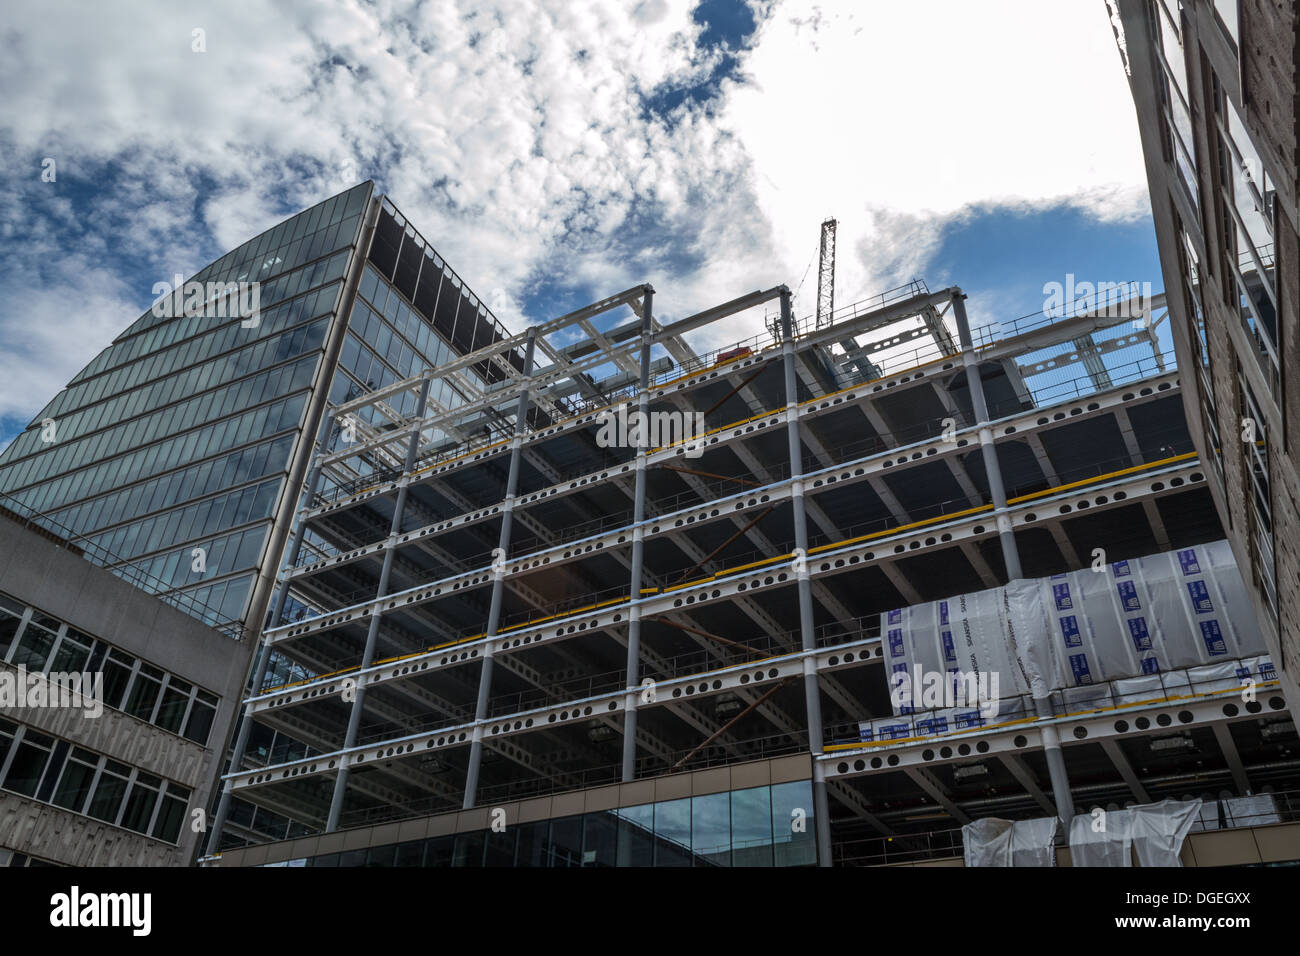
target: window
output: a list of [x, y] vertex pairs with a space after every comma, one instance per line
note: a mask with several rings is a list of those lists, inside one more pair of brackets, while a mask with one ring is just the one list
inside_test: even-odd
[[646, 867], [653, 865], [654, 845], [653, 827], [654, 809], [653, 803], [617, 811], [619, 818], [617, 865], [621, 867]]
[[1214, 0], [1214, 6], [1219, 24], [1235, 47], [1239, 43], [1238, 22], [1238, 0]]
[[17, 725], [12, 722], [0, 718], [0, 772], [4, 768], [8, 755], [17, 731]]
[[111, 649], [108, 654], [103, 667], [105, 704], [116, 709], [121, 709], [123, 696], [130, 681], [135, 662], [134, 658], [116, 649]]
[[733, 857], [733, 865], [748, 867], [769, 867], [773, 866], [771, 794], [768, 786], [731, 792], [731, 833]]
[[1276, 582], [1276, 565], [1269, 468], [1269, 455], [1267, 431], [1257, 398], [1237, 367], [1243, 432], [1242, 437], [1246, 442], [1243, 460], [1243, 485], [1247, 491], [1247, 512], [1253, 577], [1263, 592], [1272, 614], [1274, 628], [1278, 622], [1278, 604]]
[[188, 804], [192, 791], [172, 782], [167, 782], [152, 833], [153, 837], [169, 843], [177, 842], [187, 815]]
[[36, 793], [49, 762], [54, 743], [53, 738], [24, 727], [18, 737], [3, 784], [4, 788], [24, 796], [33, 797]]
[[124, 708], [127, 713], [140, 719], [148, 721], [151, 717], [162, 686], [164, 672], [160, 669], [141, 662], [128, 694]]
[[11, 645], [21, 626], [23, 616], [25, 612], [25, 606], [20, 603], [4, 597], [0, 595], [0, 660], [6, 659]]
[[206, 745], [217, 707], [218, 699], [214, 694], [198, 689], [183, 731], [184, 737], [202, 745]]
[[130, 770], [128, 766], [112, 760], [105, 760], [93, 793], [88, 811], [88, 815], [109, 823], [116, 823], [121, 806], [126, 793]]
[[169, 676], [159, 705], [155, 723], [161, 728], [173, 733], [179, 732], [186, 715], [193, 692], [193, 686], [177, 678]]
[[73, 747], [62, 771], [51, 802], [56, 805], [79, 813], [83, 811], [92, 788], [95, 774], [100, 759], [98, 755], [78, 747]]
[[816, 861], [815, 820], [811, 782], [806, 780], [771, 786], [771, 792], [774, 844], [776, 866], [814, 865]]
[[158, 777], [139, 771], [131, 787], [121, 822], [122, 827], [148, 834], [154, 809], [160, 794], [162, 781]]
[[692, 865], [690, 850], [691, 842], [691, 798], [662, 802], [655, 805], [654, 821], [655, 855], [654, 865], [658, 867], [670, 866], [687, 867]]
[[584, 819], [584, 836], [582, 865], [589, 867], [611, 867], [616, 864], [618, 832], [618, 818], [612, 811], [587, 813]]
[[84, 669], [90, 657], [93, 641], [90, 637], [69, 627], [59, 644], [50, 668], [51, 672], [62, 673], [80, 672]]
[[691, 825], [692, 831], [691, 847], [696, 865], [731, 866], [731, 837], [730, 798], [728, 792], [692, 797]]
[[54, 645], [59, 622], [42, 614], [34, 614], [19, 638], [13, 654], [12, 663], [16, 666], [23, 666], [29, 671], [44, 671], [47, 662]]
[[[580, 815], [552, 820], [548, 851], [548, 866], [553, 867], [576, 867], [581, 865], [583, 826], [583, 819]], [[459, 836], [457, 849], [459, 853]]]

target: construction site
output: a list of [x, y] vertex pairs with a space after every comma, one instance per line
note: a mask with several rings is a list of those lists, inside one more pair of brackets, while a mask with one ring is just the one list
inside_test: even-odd
[[[527, 330], [457, 345], [458, 357], [330, 408], [261, 646], [216, 829], [227, 837], [207, 861], [224, 865], [872, 865], [962, 862], [964, 827], [982, 820], [1052, 820], [1045, 846], [1063, 848], [1076, 814], [1191, 800], [1191, 832], [1253, 831], [1300, 815], [1300, 743], [1234, 568], [1191, 436], [1163, 298], [1081, 302], [1050, 313], [973, 325], [962, 289], [914, 282], [844, 307], [834, 305], [834, 221], [826, 223], [816, 312], [800, 317], [786, 285], [754, 291], [682, 319], [660, 321], [650, 285], [639, 285]], [[1067, 585], [1086, 598], [1019, 641], [1008, 631], [1023, 595], [1059, 596]], [[898, 688], [963, 674], [968, 661], [985, 681], [981, 698], [899, 699]], [[231, 798], [296, 821], [289, 838], [272, 844], [226, 819]], [[300, 746], [255, 754], [247, 744], [256, 727]], [[754, 334], [717, 347], [716, 324], [742, 317]], [[405, 260], [380, 261], [373, 246], [369, 260], [389, 282]]]

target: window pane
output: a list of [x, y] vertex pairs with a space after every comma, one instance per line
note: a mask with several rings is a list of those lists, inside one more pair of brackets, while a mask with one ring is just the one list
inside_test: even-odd
[[727, 866], [731, 865], [730, 839], [730, 804], [729, 793], [714, 794], [694, 797], [692, 801], [692, 848], [696, 865]]
[[132, 786], [121, 826], [140, 832], [147, 832], [148, 827], [154, 806], [159, 796], [157, 790], [144, 787], [138, 778], [136, 784]]
[[93, 640], [88, 636], [69, 628], [59, 646], [58, 651], [50, 668], [51, 672], [69, 673], [82, 671], [88, 661]]
[[134, 662], [133, 658], [114, 650], [109, 652], [108, 656], [103, 666], [105, 703], [109, 706], [120, 709], [122, 704], [122, 696], [130, 679], [130, 672]]
[[582, 866], [611, 867], [615, 865], [618, 833], [618, 818], [612, 811], [587, 813], [584, 819], [584, 837]]
[[654, 824], [655, 844], [655, 866], [691, 866], [690, 842], [691, 836], [690, 822], [691, 802], [690, 798], [655, 804]]
[[491, 867], [514, 867], [515, 851], [518, 829], [514, 827], [506, 827], [505, 831], [497, 832], [489, 830], [487, 834], [484, 859], [484, 866]]
[[793, 866], [812, 865], [816, 863], [815, 825], [811, 781], [798, 781], [790, 783], [775, 785], [771, 788], [775, 861], [776, 866]]
[[653, 829], [654, 804], [620, 809], [617, 864], [621, 867], [643, 867], [653, 865], [654, 836]]
[[215, 707], [208, 704], [205, 699], [211, 696], [200, 691], [193, 704], [184, 731], [185, 737], [202, 745], [206, 744], [215, 714]]
[[483, 863], [484, 839], [485, 831], [473, 831], [475, 832], [458, 834], [455, 838], [455, 847], [452, 864], [453, 867], [482, 867]]
[[22, 605], [4, 598], [0, 598], [0, 660], [5, 657], [21, 622], [21, 616], [24, 610]]
[[152, 715], [153, 708], [161, 687], [162, 671], [142, 663], [133, 682], [124, 709], [131, 715], [144, 720], [149, 720]]
[[166, 689], [163, 693], [155, 723], [163, 729], [174, 732], [179, 730], [187, 708], [192, 686], [189, 684], [171, 677]]
[[364, 867], [378, 867], [391, 868], [394, 864], [396, 845], [389, 844], [383, 846], [368, 848]]
[[542, 821], [518, 826], [520, 832], [516, 858], [516, 867], [543, 867], [547, 865], [546, 857], [549, 828], [549, 821]]
[[186, 803], [170, 796], [164, 796], [162, 806], [159, 811], [153, 834], [157, 838], [173, 844], [177, 841], [186, 814]]
[[773, 866], [771, 797], [768, 786], [731, 792], [731, 826], [733, 853], [733, 865], [751, 867], [769, 867]]
[[423, 865], [424, 851], [424, 841], [418, 840], [400, 844], [397, 847], [393, 865], [397, 867], [419, 867]]
[[52, 800], [55, 805], [78, 812], [83, 811], [93, 780], [95, 769], [98, 759], [96, 755], [75, 747], [65, 766]]
[[43, 671], [54, 643], [55, 632], [39, 625], [33, 619], [26, 627], [14, 651], [12, 663], [16, 666], [25, 666], [28, 671]]
[[444, 867], [451, 866], [454, 849], [454, 837], [448, 835], [429, 839], [426, 842], [424, 866], [429, 867]]
[[575, 816], [553, 820], [549, 840], [548, 865], [552, 867], [575, 867], [581, 864], [582, 816]]
[[36, 791], [49, 759], [53, 742], [52, 738], [33, 732], [28, 728], [19, 744], [4, 782], [4, 788], [26, 796], [33, 796]]
[[127, 780], [108, 773], [103, 773], [92, 797], [88, 812], [90, 816], [112, 823], [116, 817], [126, 791]]

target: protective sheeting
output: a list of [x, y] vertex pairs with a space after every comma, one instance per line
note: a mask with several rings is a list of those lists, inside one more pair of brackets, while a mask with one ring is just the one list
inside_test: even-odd
[[1076, 867], [1131, 867], [1131, 851], [1136, 849], [1139, 863], [1143, 867], [1181, 867], [1180, 853], [1184, 840], [1203, 811], [1201, 800], [1181, 801], [1167, 799], [1158, 803], [1133, 806], [1124, 810], [1094, 811], [1077, 815], [1071, 822], [1069, 836], [1072, 865]]
[[1010, 821], [997, 818], [983, 818], [963, 826], [963, 848], [966, 867], [1032, 867], [1055, 866], [1053, 840], [1057, 824], [1055, 816], [1016, 821]]
[[1137, 853], [1139, 864], [1144, 867], [1181, 867], [1180, 852], [1183, 842], [1196, 821], [1202, 805], [1203, 800], [1181, 801], [1167, 799], [1158, 803], [1130, 807], [1132, 815], [1132, 844]]
[[1273, 793], [1262, 793], [1245, 796], [1230, 796], [1211, 801], [1206, 801], [1202, 807], [1199, 816], [1200, 829], [1209, 830], [1268, 825], [1282, 822]]
[[1132, 814], [1127, 810], [1115, 810], [1102, 813], [1089, 813], [1076, 815], [1071, 822], [1069, 837], [1072, 866], [1077, 867], [1131, 867], [1131, 855]]
[[[1226, 541], [1217, 542], [1044, 578], [1012, 581], [1007, 586], [886, 612], [881, 621], [894, 712], [897, 716], [1026, 696], [1041, 700], [1052, 693], [1113, 683], [1114, 704], [1167, 695], [1171, 670], [1222, 667], [1205, 675], [1224, 681], [1237, 660], [1267, 653], [1252, 607]], [[993, 709], [1002, 721], [1001, 708], [983, 707], [985, 720]]]
[[998, 723], [1033, 718], [1035, 711], [1031, 698], [1026, 696], [999, 700], [996, 717], [986, 717], [979, 707], [973, 706], [944, 708], [863, 721], [858, 724], [859, 740], [874, 742], [943, 735], [976, 729]]
[[[1260, 683], [1276, 680], [1276, 671], [1269, 656], [1233, 661], [1054, 691], [1051, 697], [1052, 712], [1056, 714], [1081, 714], [1120, 706], [1133, 705], [1196, 694], [1237, 691], [1248, 678]], [[1024, 695], [997, 700], [996, 715], [990, 713], [992, 708], [976, 706], [942, 708], [862, 721], [858, 724], [859, 740], [866, 742], [881, 742], [948, 735], [985, 727], [1002, 726], [1036, 718], [1036, 709], [1031, 697]]]

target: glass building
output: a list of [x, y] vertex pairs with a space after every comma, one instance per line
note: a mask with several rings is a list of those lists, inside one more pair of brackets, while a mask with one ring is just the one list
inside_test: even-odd
[[[73, 541], [100, 564], [212, 624], [254, 628], [264, 614], [326, 406], [384, 386], [504, 334], [485, 306], [368, 181], [295, 215], [214, 261], [189, 279], [174, 302], [167, 296], [137, 319], [54, 397], [0, 455], [0, 504]], [[458, 378], [468, 390], [502, 376], [498, 369], [470, 368]], [[455, 383], [442, 383], [429, 400], [451, 406], [462, 400]], [[307, 554], [332, 546], [318, 539], [307, 540]], [[322, 437], [333, 446], [343, 437], [337, 426]], [[236, 290], [241, 304], [254, 303], [256, 316], [233, 306]], [[187, 298], [195, 282], [202, 288], [201, 301]], [[370, 468], [363, 456], [356, 465], [358, 478]]]
[[488, 828], [329, 853], [268, 864], [272, 866], [351, 867], [517, 867], [540, 868], [597, 867], [792, 867], [816, 865], [817, 859], [812, 823], [804, 814], [813, 801], [810, 781], [805, 780], [674, 799], [526, 823], [495, 829]]

